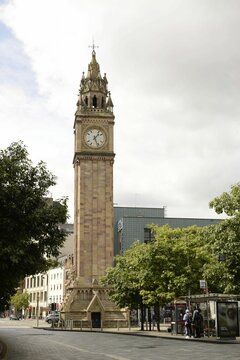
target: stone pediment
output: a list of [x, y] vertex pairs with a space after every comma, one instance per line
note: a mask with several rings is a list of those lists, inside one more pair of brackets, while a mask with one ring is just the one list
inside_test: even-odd
[[105, 310], [105, 309], [102, 302], [97, 293], [95, 293], [87, 308], [87, 311], [90, 312], [98, 312], [96, 311], [104, 312]]

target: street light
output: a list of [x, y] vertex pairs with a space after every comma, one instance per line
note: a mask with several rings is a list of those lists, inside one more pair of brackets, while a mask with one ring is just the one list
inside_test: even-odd
[[37, 317], [37, 328], [39, 325], [39, 293], [37, 293], [37, 305], [36, 309], [37, 315], [36, 313]]

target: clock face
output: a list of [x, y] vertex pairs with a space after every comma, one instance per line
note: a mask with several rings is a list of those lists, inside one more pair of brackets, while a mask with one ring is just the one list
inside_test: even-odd
[[103, 146], [105, 142], [105, 135], [103, 131], [99, 129], [92, 128], [92, 129], [87, 130], [85, 134], [85, 141], [87, 145], [93, 148], [99, 148]]

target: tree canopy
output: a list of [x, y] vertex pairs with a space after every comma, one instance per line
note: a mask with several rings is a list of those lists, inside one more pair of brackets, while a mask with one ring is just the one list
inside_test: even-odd
[[142, 304], [146, 306], [153, 306], [159, 310], [159, 305], [167, 303], [180, 296], [199, 292], [199, 281], [203, 276], [204, 264], [210, 261], [211, 256], [205, 247], [204, 229], [196, 226], [185, 228], [178, 228], [174, 229], [167, 225], [160, 227], [152, 224], [151, 229], [154, 235], [154, 240], [146, 244], [141, 244], [137, 242], [121, 256], [116, 256], [116, 267], [108, 269], [106, 275], [103, 279], [103, 283], [111, 286], [112, 288], [110, 295], [113, 301], [122, 307], [126, 306], [130, 308], [141, 307]]
[[219, 214], [224, 213], [229, 216], [213, 227], [210, 227], [208, 233], [208, 239], [209, 249], [214, 255], [214, 261], [208, 266], [205, 267], [205, 274], [212, 286], [217, 288], [222, 292], [227, 293], [240, 294], [240, 185], [239, 183], [232, 186], [229, 193], [225, 192], [221, 195], [217, 197], [210, 202], [210, 207], [214, 209]]
[[27, 293], [20, 293], [18, 292], [12, 296], [11, 295], [10, 301], [12, 306], [13, 304], [16, 313], [20, 312], [22, 309], [26, 309], [28, 307], [29, 303], [29, 294]]
[[49, 187], [56, 185], [56, 178], [52, 173], [47, 170], [45, 163], [41, 161], [35, 166], [32, 165], [26, 146], [21, 142], [17, 143], [13, 143], [6, 149], [0, 151], [0, 252], [1, 256], [0, 269], [0, 302], [3, 303], [15, 292], [15, 289], [21, 279], [28, 275], [44, 271], [49, 267], [52, 261], [50, 258], [58, 256], [66, 236], [65, 232], [58, 225], [66, 222], [67, 216], [67, 198], [62, 198], [55, 201], [49, 200]]

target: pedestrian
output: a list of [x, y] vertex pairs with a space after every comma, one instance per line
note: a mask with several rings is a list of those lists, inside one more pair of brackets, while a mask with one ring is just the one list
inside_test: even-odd
[[183, 318], [184, 323], [185, 327], [185, 332], [186, 338], [190, 338], [192, 336], [191, 321], [191, 314], [189, 310], [190, 309], [186, 309], [186, 311]]
[[203, 318], [201, 313], [201, 309], [200, 308], [196, 308], [193, 313], [192, 324], [193, 322], [194, 330], [194, 337], [199, 338], [201, 337], [202, 330]]

